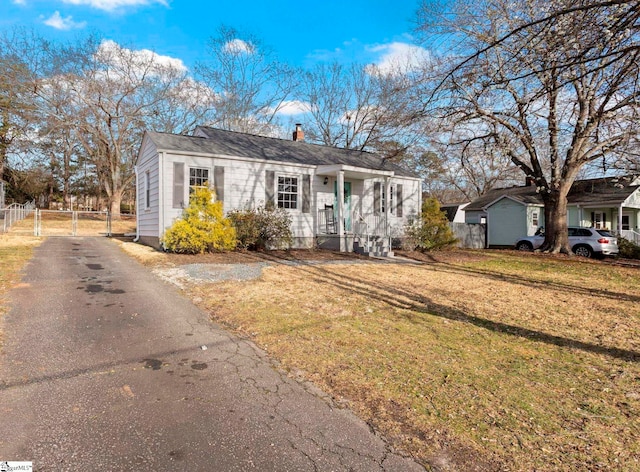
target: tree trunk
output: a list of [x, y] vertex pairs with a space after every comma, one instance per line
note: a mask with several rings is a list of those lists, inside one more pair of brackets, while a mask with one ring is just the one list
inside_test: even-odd
[[121, 215], [120, 208], [121, 210], [122, 192], [118, 191], [113, 193], [109, 199], [109, 211], [111, 215], [111, 220], [121, 220]]
[[568, 237], [567, 208], [567, 198], [568, 188], [565, 190], [563, 185], [559, 190], [553, 190], [543, 196], [543, 201], [545, 205], [545, 240], [540, 248], [542, 252], [571, 254], [572, 252], [569, 244]]

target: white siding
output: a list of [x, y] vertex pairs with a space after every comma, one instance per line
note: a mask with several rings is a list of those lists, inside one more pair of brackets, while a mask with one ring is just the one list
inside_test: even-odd
[[[139, 236], [161, 238], [164, 231], [182, 216], [182, 208], [173, 208], [174, 174], [174, 163], [184, 163], [184, 181], [182, 201], [188, 202], [189, 188], [189, 169], [195, 167], [209, 169], [210, 186], [214, 186], [214, 168], [224, 167], [224, 209], [226, 213], [230, 211], [265, 206], [266, 171], [275, 172], [275, 186], [280, 175], [298, 177], [298, 208], [288, 210], [292, 220], [292, 232], [295, 240], [310, 242], [315, 237], [318, 209], [324, 209], [324, 205], [334, 205], [334, 177], [330, 177], [324, 185], [325, 176], [314, 176], [316, 166], [257, 161], [249, 159], [191, 155], [172, 152], [159, 152], [149, 138], [144, 140], [137, 164], [138, 172], [137, 190], [139, 203]], [[419, 179], [395, 177], [390, 182], [403, 185], [403, 216], [390, 215], [390, 222], [394, 235], [400, 235], [406, 224], [419, 215], [421, 202], [421, 183]], [[345, 178], [351, 185], [352, 196], [351, 210], [363, 216], [373, 214], [373, 193], [374, 179]], [[303, 175], [310, 175], [310, 213], [302, 213]], [[150, 208], [144, 208], [145, 186], [145, 173], [149, 171], [150, 193]]]
[[299, 178], [298, 209], [287, 210], [292, 218], [292, 231], [294, 238], [309, 237], [314, 237], [314, 226], [315, 204], [313, 196], [314, 187], [323, 184], [316, 179], [311, 179], [311, 213], [302, 213], [302, 175], [306, 174], [310, 175], [314, 172], [312, 166], [300, 166], [244, 160], [201, 156], [189, 156], [166, 153], [164, 160], [163, 170], [164, 178], [164, 187], [165, 229], [169, 228], [177, 218], [181, 217], [183, 210], [172, 208], [173, 196], [173, 176], [174, 162], [185, 162], [185, 169], [184, 202], [188, 201], [189, 183], [189, 168], [196, 167], [209, 169], [210, 180], [214, 179], [214, 167], [219, 166], [224, 168], [224, 212], [241, 209], [254, 208], [265, 205], [265, 171], [274, 171], [276, 176], [276, 184], [278, 175], [294, 176]]
[[[159, 224], [159, 155], [154, 144], [149, 139], [145, 139], [140, 154], [137, 165], [137, 202], [139, 202], [139, 208], [137, 209], [138, 233], [141, 236], [154, 237], [160, 237]], [[149, 208], [146, 208], [145, 201], [145, 176], [148, 171], [149, 175]]]
[[[530, 236], [534, 235], [539, 228], [545, 226], [544, 219], [544, 207], [532, 206], [528, 206], [526, 209], [526, 213], [527, 217], [526, 224], [527, 226], [526, 235]], [[534, 225], [534, 214], [537, 214], [538, 225]], [[524, 234], [520, 236], [524, 236]]]

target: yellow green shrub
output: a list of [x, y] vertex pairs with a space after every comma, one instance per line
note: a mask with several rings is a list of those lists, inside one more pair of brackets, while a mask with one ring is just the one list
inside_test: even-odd
[[223, 202], [213, 202], [212, 192], [207, 188], [197, 188], [190, 196], [189, 206], [184, 210], [182, 218], [176, 221], [165, 233], [162, 239], [163, 247], [170, 252], [192, 254], [229, 250], [233, 250], [236, 245], [236, 232], [229, 219], [223, 216]]

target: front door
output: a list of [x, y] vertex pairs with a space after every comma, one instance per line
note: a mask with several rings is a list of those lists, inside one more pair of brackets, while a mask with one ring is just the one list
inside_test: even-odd
[[[345, 180], [344, 185], [344, 227], [345, 231], [351, 231], [351, 182], [346, 182]], [[337, 208], [338, 210], [337, 201], [338, 196], [337, 187], [337, 183], [338, 182], [334, 181], [334, 214], [337, 215]]]
[[621, 218], [622, 227], [620, 228], [623, 230], [630, 230], [631, 227], [630, 222], [630, 215], [628, 214], [623, 214]]

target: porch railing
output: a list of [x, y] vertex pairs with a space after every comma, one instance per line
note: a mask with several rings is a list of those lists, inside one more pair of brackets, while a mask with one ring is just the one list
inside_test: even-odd
[[[387, 222], [384, 214], [362, 216], [357, 212], [353, 212], [351, 216], [351, 227], [354, 235], [360, 235], [368, 234], [382, 237], [390, 234]], [[338, 234], [338, 229], [337, 218], [333, 208], [318, 209], [317, 228], [317, 234]]]
[[2, 218], [2, 224], [0, 227], [5, 234], [10, 229], [13, 224], [26, 218], [35, 210], [35, 202], [32, 201], [25, 204], [20, 204], [14, 203], [5, 208], [0, 209], [0, 218]]
[[317, 234], [337, 234], [338, 230], [337, 220], [334, 211], [331, 207], [326, 209], [318, 209], [317, 230]]
[[354, 238], [366, 253], [375, 252], [375, 246], [379, 246], [380, 252], [385, 252], [390, 250], [391, 246], [389, 226], [384, 215], [372, 215], [362, 216], [356, 212], [353, 216], [353, 228]]
[[638, 245], [640, 245], [640, 233], [637, 232], [633, 230], [620, 230], [619, 233], [620, 236]]

